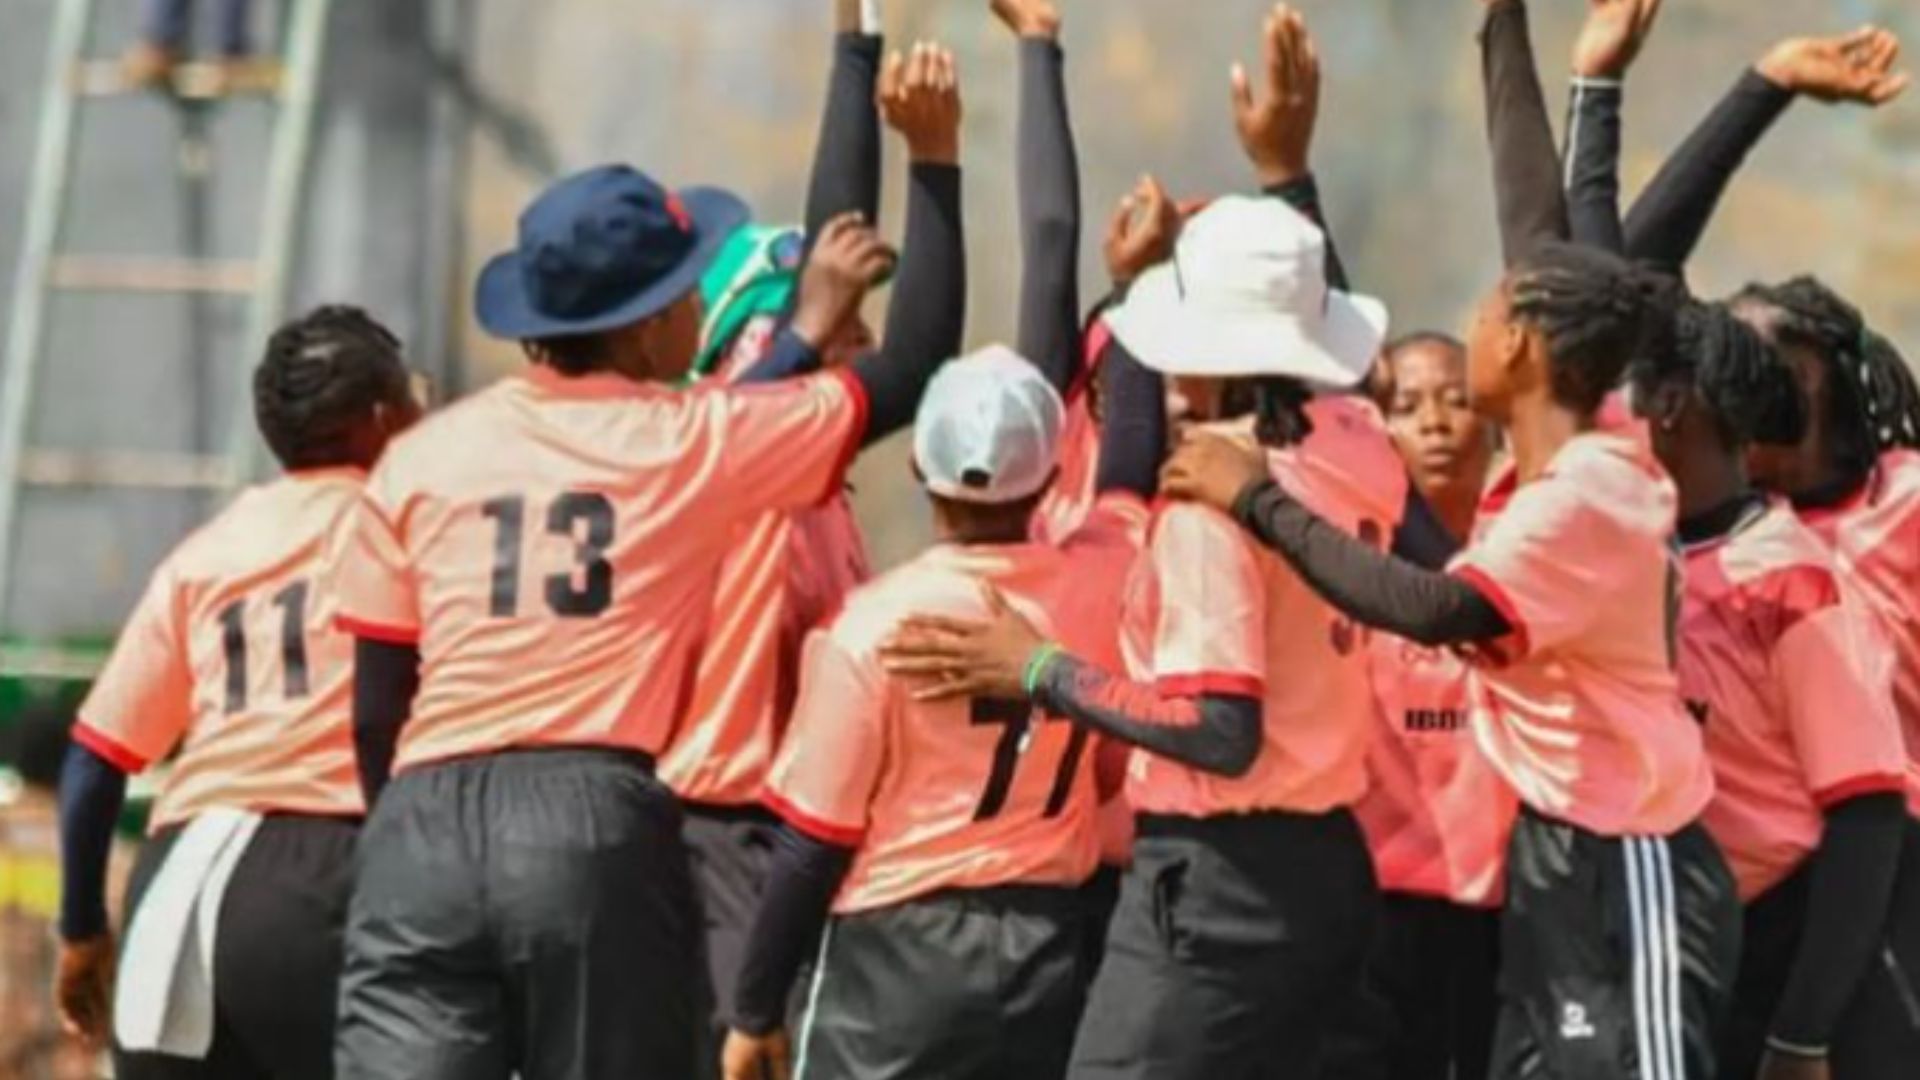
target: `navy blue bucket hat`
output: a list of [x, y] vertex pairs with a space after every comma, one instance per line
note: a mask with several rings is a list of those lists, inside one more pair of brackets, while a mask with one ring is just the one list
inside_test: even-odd
[[604, 165], [566, 177], [549, 187], [520, 216], [517, 249], [492, 258], [477, 278], [474, 307], [482, 327], [499, 338], [518, 340], [581, 335], [629, 326], [658, 314], [697, 288], [702, 275], [730, 233], [748, 219], [747, 207], [735, 196], [717, 189], [691, 188], [675, 194], [628, 165]]

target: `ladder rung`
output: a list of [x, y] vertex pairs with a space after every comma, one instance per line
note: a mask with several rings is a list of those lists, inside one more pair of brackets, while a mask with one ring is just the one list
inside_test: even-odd
[[96, 675], [105, 662], [105, 653], [101, 651], [60, 647], [0, 645], [0, 676], [35, 679], [70, 680], [87, 680]]
[[[249, 59], [229, 63], [198, 61], [181, 63], [173, 69], [170, 91], [173, 96], [187, 101], [209, 101], [225, 97], [276, 95], [282, 83], [283, 66], [272, 59]], [[92, 60], [79, 62], [73, 69], [71, 84], [76, 94], [87, 96], [112, 96], [141, 93], [158, 88], [130, 81], [121, 62], [117, 60]]]
[[48, 487], [130, 488], [168, 490], [218, 490], [227, 486], [232, 476], [230, 463], [223, 457], [174, 453], [109, 451], [91, 452], [37, 449], [23, 453], [19, 475], [22, 483]]
[[117, 256], [65, 255], [54, 258], [48, 269], [48, 284], [54, 288], [93, 291], [250, 294], [256, 289], [256, 264], [248, 260], [221, 260], [158, 256]]

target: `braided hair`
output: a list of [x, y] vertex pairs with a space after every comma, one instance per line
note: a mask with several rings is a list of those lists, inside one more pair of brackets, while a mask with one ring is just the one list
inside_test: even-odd
[[1508, 281], [1512, 317], [1537, 329], [1545, 339], [1549, 355], [1551, 387], [1556, 401], [1588, 415], [1598, 410], [1608, 394], [1619, 385], [1631, 359], [1640, 352], [1654, 323], [1655, 297], [1648, 276], [1614, 255], [1592, 248], [1553, 241], [1539, 246]]
[[255, 415], [264, 439], [285, 468], [297, 469], [361, 463], [353, 461], [353, 433], [379, 405], [403, 401], [411, 390], [398, 339], [360, 308], [329, 304], [284, 325], [271, 336], [253, 382]]
[[1835, 466], [1850, 475], [1865, 475], [1884, 451], [1898, 447], [1920, 448], [1920, 392], [1911, 369], [1891, 343], [1868, 326], [1861, 312], [1816, 278], [1802, 275], [1779, 285], [1750, 284], [1734, 300], [1761, 305], [1775, 313], [1773, 332], [1779, 344], [1803, 347], [1819, 357], [1828, 374], [1827, 425], [1832, 434], [1829, 452]]
[[1738, 449], [1757, 439], [1771, 443], [1796, 443], [1805, 429], [1805, 404], [1798, 387], [1772, 347], [1725, 304], [1706, 304], [1688, 295], [1676, 279], [1662, 277], [1649, 287], [1657, 311], [1645, 345], [1629, 367], [1629, 380], [1637, 397], [1651, 398], [1661, 387], [1677, 383], [1688, 386], [1709, 409], [1722, 443], [1729, 450]]

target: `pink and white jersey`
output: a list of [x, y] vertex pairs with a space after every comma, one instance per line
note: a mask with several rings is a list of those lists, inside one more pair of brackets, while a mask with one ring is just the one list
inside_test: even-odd
[[1465, 662], [1448, 650], [1425, 647], [1384, 633], [1372, 639], [1371, 664], [1375, 726], [1367, 751], [1368, 792], [1354, 809], [1368, 840], [1382, 890], [1416, 894], [1472, 906], [1498, 906], [1503, 894], [1505, 848], [1519, 806], [1514, 795], [1475, 746], [1469, 720], [1471, 712], [1470, 670]]
[[1502, 612], [1512, 629], [1507, 637], [1472, 650], [1475, 730], [1479, 746], [1524, 803], [1541, 813], [1605, 836], [1668, 835], [1697, 820], [1711, 796], [1714, 784], [1699, 730], [1680, 702], [1673, 635], [1679, 600], [1679, 564], [1670, 543], [1677, 503], [1675, 488], [1647, 447], [1631, 436], [1591, 431], [1568, 440], [1537, 479], [1519, 486], [1512, 471], [1492, 488], [1478, 515], [1473, 543], [1455, 560], [1453, 572], [1477, 587]]
[[1702, 725], [1717, 787], [1703, 819], [1733, 869], [1742, 901], [1751, 901], [1787, 877], [1821, 841], [1825, 807], [1865, 793], [1906, 791], [1906, 761], [1889, 695], [1890, 657], [1868, 614], [1843, 585], [1822, 542], [1782, 503], [1743, 524], [1728, 536], [1688, 547], [1680, 630], [1680, 684], [1687, 706]]
[[302, 471], [245, 492], [169, 554], [155, 573], [83, 705], [71, 737], [123, 770], [135, 774], [175, 753], [149, 823], [155, 830], [214, 808], [354, 816], [363, 812], [350, 733], [353, 641], [334, 627], [336, 600], [325, 584], [366, 478], [357, 468]]
[[738, 529], [762, 513], [806, 507], [837, 495], [864, 424], [865, 389], [849, 374], [835, 372], [759, 387], [674, 389], [603, 374], [572, 378], [536, 365], [436, 414], [395, 442], [367, 484], [339, 581], [343, 627], [360, 637], [419, 644], [422, 682], [397, 752], [397, 771], [453, 757], [540, 746], [603, 746], [659, 754], [691, 699], [700, 644], [708, 628], [717, 576]]
[[771, 771], [764, 802], [793, 827], [815, 838], [857, 849], [833, 908], [841, 915], [900, 903], [944, 889], [1016, 884], [1076, 886], [1092, 875], [1100, 856], [1095, 769], [1100, 744], [1089, 728], [1037, 712], [1026, 702], [913, 700], [911, 686], [884, 671], [877, 650], [904, 618], [920, 613], [979, 619], [987, 614], [982, 586], [991, 583], [1047, 636], [1093, 664], [1117, 665], [1120, 586], [1139, 547], [1147, 510], [1135, 499], [1111, 496], [1101, 500], [1067, 545], [939, 546], [852, 593], [840, 615], [807, 639], [795, 717]]
[[[1264, 811], [1318, 813], [1357, 802], [1366, 789], [1365, 754], [1372, 714], [1367, 655], [1370, 632], [1324, 602], [1286, 564], [1225, 515], [1190, 503], [1162, 508], [1129, 588], [1123, 641], [1130, 675], [1173, 697], [1220, 693], [1260, 698], [1264, 717], [1263, 745], [1250, 772], [1239, 779], [1211, 775], [1143, 750], [1134, 751], [1127, 795], [1137, 811], [1198, 817]], [[1354, 397], [1325, 397], [1308, 404], [1314, 432], [1303, 444], [1269, 454], [1273, 476], [1291, 495], [1340, 528], [1384, 549], [1398, 525], [1409, 481], [1374, 406]], [[1251, 436], [1241, 424], [1233, 433]]]
[[[1836, 508], [1802, 512], [1803, 519], [1833, 547], [1843, 579], [1856, 589], [1890, 643], [1895, 659], [1894, 698], [1912, 771], [1920, 777], [1920, 452], [1901, 449], [1885, 453], [1868, 484], [1855, 498]], [[1920, 815], [1920, 783], [1909, 801], [1914, 812]]]

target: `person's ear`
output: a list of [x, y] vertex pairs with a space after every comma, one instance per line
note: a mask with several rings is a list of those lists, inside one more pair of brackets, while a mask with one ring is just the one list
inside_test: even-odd
[[1667, 382], [1651, 394], [1647, 405], [1646, 418], [1662, 431], [1672, 431], [1676, 429], [1686, 408], [1692, 392], [1691, 388], [1677, 382]]

